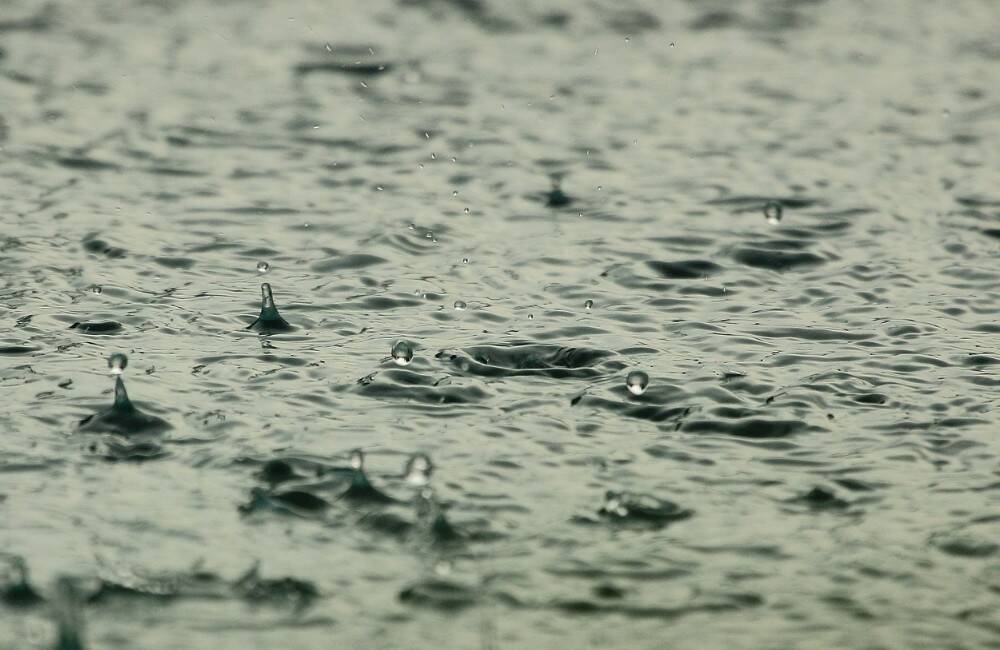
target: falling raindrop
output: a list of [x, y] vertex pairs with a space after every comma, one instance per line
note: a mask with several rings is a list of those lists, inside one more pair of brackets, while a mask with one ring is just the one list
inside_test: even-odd
[[269, 262], [263, 261], [259, 261], [256, 266], [257, 271], [262, 274], [268, 272], [270, 268]]
[[426, 454], [416, 453], [407, 460], [404, 472], [406, 482], [410, 485], [416, 487], [424, 487], [428, 485], [434, 468], [431, 460]]
[[594, 305], [594, 301], [589, 299], [585, 301], [584, 305], [585, 309], [590, 310], [592, 309]]
[[101, 286], [97, 285], [93, 285], [90, 289], [92, 293], [97, 294], [101, 294], [103, 290]]
[[468, 259], [470, 258], [466, 257], [462, 259], [463, 264], [468, 264], [470, 260]]
[[467, 304], [463, 301], [459, 300], [456, 300], [454, 304], [454, 309], [459, 311], [463, 311], [467, 308]]
[[770, 201], [764, 205], [764, 214], [768, 223], [772, 225], [776, 225], [780, 223], [783, 215], [783, 209], [781, 203], [774, 201]]
[[114, 375], [121, 375], [127, 366], [128, 362], [127, 356], [122, 353], [115, 353], [109, 356], [108, 361], [109, 372]]
[[400, 340], [393, 345], [391, 351], [391, 355], [394, 362], [398, 365], [403, 366], [407, 365], [413, 360], [414, 352], [412, 344], [404, 340]]
[[649, 377], [644, 371], [632, 371], [627, 375], [626, 382], [627, 389], [634, 395], [641, 395], [645, 392], [649, 382]]
[[364, 467], [364, 452], [359, 449], [353, 449], [350, 454], [350, 465], [354, 470], [363, 471]]

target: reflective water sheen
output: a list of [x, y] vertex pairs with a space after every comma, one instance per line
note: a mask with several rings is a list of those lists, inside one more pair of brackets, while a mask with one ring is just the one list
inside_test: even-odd
[[[684, 1], [602, 0], [587, 3], [467, 0], [68, 2], [5, 1], [0, 16], [0, 648], [867, 648], [996, 648], [1000, 642], [1000, 317], [1000, 85], [996, 6], [989, 2]], [[638, 369], [647, 376], [644, 391], [630, 392], [627, 376]]]

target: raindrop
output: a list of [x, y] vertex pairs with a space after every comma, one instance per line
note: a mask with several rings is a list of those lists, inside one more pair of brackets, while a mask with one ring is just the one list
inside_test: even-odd
[[467, 304], [464, 301], [458, 300], [454, 302], [454, 309], [459, 311], [463, 311], [467, 308]]
[[114, 375], [121, 375], [127, 366], [128, 362], [127, 356], [122, 353], [113, 353], [108, 359], [109, 372]]
[[428, 485], [434, 468], [431, 460], [426, 454], [416, 453], [407, 460], [404, 472], [405, 476], [405, 481], [410, 485], [416, 487], [424, 487]]
[[469, 259], [470, 258], [466, 257], [462, 259], [463, 264], [467, 264], [469, 263]]
[[408, 227], [411, 230], [416, 230], [416, 226], [414, 223], [410, 223]]
[[93, 285], [90, 289], [92, 293], [97, 294], [101, 294], [103, 290], [101, 286], [97, 285]]
[[627, 389], [634, 395], [641, 395], [646, 391], [649, 381], [648, 375], [642, 371], [632, 371], [627, 375], [626, 382]]
[[392, 346], [391, 353], [392, 359], [397, 365], [404, 366], [409, 364], [413, 360], [414, 353], [412, 344], [403, 340], [399, 340]]
[[454, 190], [452, 193], [452, 195], [453, 197], [457, 197], [459, 193], [457, 190]]
[[259, 261], [256, 266], [257, 271], [262, 274], [268, 272], [270, 268], [269, 262], [263, 261]]
[[529, 320], [533, 320], [534, 318], [533, 314], [528, 314], [528, 318]]
[[770, 201], [764, 205], [764, 214], [768, 223], [772, 225], [776, 225], [779, 224], [782, 218], [783, 209], [781, 203], [774, 201]]
[[364, 467], [364, 453], [361, 449], [356, 449], [351, 451], [350, 456], [350, 466], [355, 470], [359, 471], [363, 471]]
[[470, 214], [470, 209], [469, 207], [465, 207], [464, 209], [464, 213], [466, 214]]
[[452, 163], [457, 163], [457, 157], [452, 157], [451, 160]]
[[592, 309], [594, 305], [594, 301], [589, 299], [587, 300], [586, 300], [584, 305], [585, 309], [590, 310]]
[[624, 40], [625, 40], [626, 46], [630, 41], [630, 37], [628, 36], [626, 36]]

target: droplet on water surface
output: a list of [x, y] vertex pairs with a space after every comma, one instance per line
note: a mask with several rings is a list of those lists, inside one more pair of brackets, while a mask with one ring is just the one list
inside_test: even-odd
[[460, 311], [467, 309], [467, 305], [464, 301], [458, 300], [454, 302], [454, 309]]
[[766, 219], [769, 224], [776, 225], [780, 223], [783, 215], [783, 208], [781, 204], [775, 201], [771, 201], [764, 205], [764, 214]]
[[407, 461], [404, 472], [406, 482], [415, 487], [422, 487], [427, 486], [430, 482], [430, 478], [434, 468], [431, 460], [426, 454], [418, 453], [411, 456]]
[[102, 287], [98, 285], [94, 285], [90, 289], [92, 293], [97, 294], [101, 294], [103, 290], [102, 291]]
[[257, 271], [262, 274], [268, 272], [270, 268], [269, 262], [263, 261], [259, 261], [256, 266]]
[[626, 382], [627, 389], [634, 395], [642, 395], [645, 391], [649, 382], [649, 377], [644, 371], [632, 371], [627, 375]]
[[400, 340], [393, 345], [391, 351], [391, 355], [394, 362], [398, 365], [403, 366], [407, 365], [411, 362], [414, 355], [413, 346], [407, 341]]
[[108, 359], [109, 372], [114, 375], [121, 375], [127, 366], [128, 362], [127, 356], [122, 353], [113, 353]]

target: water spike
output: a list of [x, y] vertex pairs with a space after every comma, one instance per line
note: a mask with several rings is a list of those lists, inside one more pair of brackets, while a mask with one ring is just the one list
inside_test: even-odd
[[126, 391], [122, 377], [120, 375], [116, 377], [114, 392], [114, 400], [113, 409], [120, 411], [134, 411], [135, 408], [131, 402]]
[[364, 452], [359, 449], [354, 449], [350, 455], [350, 464], [352, 468], [358, 472], [364, 472]]
[[259, 317], [250, 325], [246, 328], [265, 334], [290, 331], [295, 328], [282, 318], [279, 313], [275, 304], [271, 287], [269, 283], [262, 283], [261, 288], [261, 309]]

